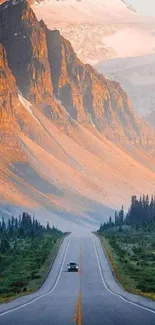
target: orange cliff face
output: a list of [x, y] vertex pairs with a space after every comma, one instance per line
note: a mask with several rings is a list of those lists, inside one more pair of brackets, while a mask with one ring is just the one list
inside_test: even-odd
[[64, 113], [53, 99], [53, 86], [51, 81], [51, 77], [47, 51], [46, 36], [44, 25], [38, 22], [27, 1], [18, 0], [16, 5], [12, 5], [10, 1], [0, 7], [0, 14], [2, 25], [0, 32], [0, 40], [5, 48], [7, 53], [7, 57], [9, 65], [16, 79], [17, 85], [24, 97], [32, 103], [40, 105], [45, 114], [56, 119], [61, 116], [65, 119], [65, 115]]
[[[61, 37], [58, 31], [49, 31], [43, 22], [38, 22], [32, 10], [27, 2], [19, 0], [14, 6], [11, 2], [0, 6], [0, 17], [2, 25], [0, 32], [0, 70], [0, 90], [1, 96], [0, 117], [0, 204], [7, 202], [8, 204], [38, 211], [43, 208], [45, 213], [41, 217], [45, 219], [46, 212], [50, 212], [51, 221], [57, 224], [67, 220], [71, 222], [97, 224], [116, 208], [123, 203], [127, 206], [131, 195], [140, 193], [144, 190], [151, 194], [154, 190], [155, 182], [154, 160], [141, 146], [133, 147], [130, 142], [130, 137], [137, 136], [143, 132], [144, 128], [143, 123], [136, 118], [127, 95], [117, 83], [109, 81], [95, 71], [91, 66], [83, 64], [77, 57], [68, 41]], [[121, 136], [127, 140], [130, 153], [121, 145]], [[120, 145], [115, 145], [117, 140]], [[113, 141], [108, 141], [107, 137]]]
[[[12, 152], [16, 152], [17, 153], [19, 149], [18, 139], [18, 135], [20, 131], [20, 127], [18, 123], [17, 124], [16, 115], [20, 104], [18, 98], [16, 87], [15, 79], [12, 74], [10, 69], [9, 69], [5, 51], [4, 47], [0, 44], [0, 149], [5, 155], [5, 149], [8, 144]], [[20, 107], [21, 110], [23, 108], [21, 107]]]
[[16, 84], [16, 80], [13, 75], [11, 70], [8, 65], [7, 57], [6, 52], [2, 44], [0, 44], [0, 101], [0, 145], [1, 155], [3, 152], [3, 160], [19, 161], [27, 161], [26, 156], [22, 149], [21, 134], [26, 135], [37, 142], [39, 134], [39, 130], [38, 123], [32, 115], [31, 109], [31, 105], [23, 98]]
[[60, 34], [59, 31], [52, 31], [47, 29], [47, 37], [48, 53], [51, 71], [54, 93], [60, 100], [68, 112], [72, 117], [74, 119], [84, 126], [94, 125], [98, 131], [105, 135], [109, 139], [116, 142], [121, 142], [121, 139], [125, 140], [133, 138], [140, 137], [143, 127], [135, 115], [130, 101], [125, 91], [120, 87], [119, 83], [108, 80], [89, 65], [86, 65], [81, 62], [76, 55], [69, 41], [65, 40]]
[[[43, 21], [38, 22], [30, 6], [27, 1], [18, 0], [16, 5], [7, 4], [7, 9], [5, 9], [6, 4], [1, 6], [0, 13], [2, 23], [2, 27], [0, 33], [0, 39], [6, 50], [9, 65], [16, 79], [17, 85], [25, 98], [33, 104], [38, 105], [47, 117], [58, 122], [62, 121], [61, 126], [67, 118], [67, 112], [76, 121], [85, 126], [95, 128], [109, 139], [116, 142], [127, 141], [133, 138], [140, 138], [141, 134], [144, 130], [142, 125], [137, 119], [134, 113], [129, 99], [118, 83], [108, 80], [89, 65], [84, 65], [77, 57], [70, 43], [62, 37], [58, 31], [49, 31]], [[61, 106], [54, 100], [54, 96], [60, 101]]]
[[8, 65], [5, 48], [0, 43], [0, 198], [1, 212], [2, 210], [2, 205], [6, 205], [8, 210], [8, 206], [16, 205], [14, 206], [23, 205], [34, 205], [33, 200], [29, 199], [26, 195], [24, 195], [17, 185], [18, 179], [16, 179], [12, 170], [12, 165], [18, 163], [25, 164], [27, 161], [27, 157], [22, 149], [21, 144], [21, 140], [20, 135], [25, 128], [30, 128], [26, 124], [32, 119], [24, 112], [24, 108], [20, 102], [19, 99], [16, 87], [16, 82], [14, 77]]

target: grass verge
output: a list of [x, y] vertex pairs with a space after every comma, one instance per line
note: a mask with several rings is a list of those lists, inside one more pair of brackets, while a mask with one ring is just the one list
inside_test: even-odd
[[58, 252], [60, 246], [63, 240], [66, 235], [62, 235], [58, 237], [51, 234], [44, 234], [46, 235], [32, 239], [28, 238], [24, 239], [17, 239], [12, 241], [12, 246], [5, 254], [1, 254], [0, 257], [0, 303], [5, 303], [22, 296], [27, 295], [38, 290], [45, 280], [53, 264]]
[[113, 273], [116, 279], [123, 288], [130, 293], [136, 294], [151, 299], [155, 301], [155, 256], [154, 252], [155, 246], [155, 241], [153, 236], [144, 234], [130, 235], [127, 236], [123, 234], [119, 235], [113, 235], [109, 234], [103, 235], [100, 234], [99, 237], [103, 246], [109, 261], [112, 268]]

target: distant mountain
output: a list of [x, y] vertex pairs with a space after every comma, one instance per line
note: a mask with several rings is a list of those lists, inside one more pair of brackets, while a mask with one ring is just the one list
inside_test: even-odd
[[155, 130], [155, 110], [153, 111], [148, 115], [146, 119]]
[[52, 223], [65, 229], [79, 224], [95, 227], [117, 207], [121, 204], [128, 205], [128, 199], [133, 193], [138, 194], [145, 191], [152, 193], [155, 183], [155, 174], [153, 150], [154, 135], [141, 120], [135, 116], [129, 99], [118, 83], [110, 81], [100, 74], [89, 65], [84, 65], [77, 57], [70, 43], [56, 31], [52, 31], [47, 28], [43, 21], [38, 22], [32, 10], [27, 2], [19, 0], [13, 3], [9, 1], [0, 6], [0, 18], [1, 22], [0, 39], [0, 90], [1, 96], [0, 115], [0, 203], [5, 215], [10, 213], [10, 205], [14, 211], [29, 210], [39, 213], [43, 221], [51, 218]]
[[84, 65], [76, 56], [70, 43], [62, 37], [58, 31], [53, 31], [47, 30], [47, 40], [49, 60], [51, 69], [53, 85], [54, 85], [54, 93], [64, 106], [71, 117], [82, 125], [87, 126], [95, 126], [97, 130], [105, 135], [110, 139], [116, 142], [118, 135], [126, 138], [137, 136], [140, 134], [140, 126], [135, 116], [129, 99], [126, 94], [121, 88], [118, 83], [105, 79], [105, 78], [89, 65]]
[[133, 104], [134, 110], [142, 116], [146, 116], [154, 108], [155, 100], [155, 85], [152, 73], [154, 69], [155, 48], [154, 44], [155, 30], [155, 19], [139, 15], [133, 8], [128, 5], [126, 0], [100, 0], [92, 1], [83, 0], [79, 3], [70, 0], [62, 1], [50, 0], [37, 5], [33, 5], [33, 9], [39, 19], [44, 19], [49, 28], [54, 29], [59, 29], [62, 35], [70, 41], [79, 58], [85, 63], [92, 64], [99, 72], [104, 74], [109, 78], [113, 80], [118, 81], [123, 88], [128, 94]]
[[97, 70], [105, 75], [112, 80], [117, 80], [123, 88], [128, 94], [132, 102], [135, 111], [141, 116], [146, 116], [154, 109], [155, 105], [155, 74], [154, 70], [155, 62], [155, 55], [152, 55], [120, 59], [113, 59], [102, 62], [96, 66]]
[[125, 3], [120, 0], [90, 0], [74, 1], [67, 0], [65, 1], [49, 0], [33, 6], [33, 9], [39, 19], [43, 19], [50, 29], [59, 29], [62, 35], [71, 42], [72, 45], [79, 58], [85, 63], [89, 63], [94, 65], [104, 60], [111, 58], [117, 58], [137, 56], [146, 55], [155, 53], [154, 39], [155, 25], [155, 20], [141, 16], [129, 8]]

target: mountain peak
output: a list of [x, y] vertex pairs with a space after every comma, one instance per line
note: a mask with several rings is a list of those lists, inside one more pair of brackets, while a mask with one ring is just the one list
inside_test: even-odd
[[[22, 93], [29, 99], [36, 102], [41, 103], [43, 94], [47, 99], [53, 96], [53, 90], [48, 63], [46, 40], [46, 35], [44, 29], [35, 16], [35, 15], [28, 2], [24, 0], [17, 0], [15, 3], [10, 1], [0, 7], [0, 14], [2, 25], [0, 32], [0, 40], [6, 49], [9, 65], [14, 74], [15, 75], [18, 87], [21, 88]], [[6, 9], [7, 3], [8, 4], [7, 11]]]
[[20, 8], [21, 8], [21, 10], [27, 9], [29, 6], [29, 2], [26, 0], [10, 0], [6, 1], [2, 1], [2, 5], [1, 9], [7, 10], [11, 8], [12, 8], [12, 11], [14, 7], [17, 6]]
[[[28, 1], [24, 0], [15, 0], [11, 1], [8, 1], [4, 3], [0, 6], [0, 12], [1, 22], [3, 26], [0, 31], [0, 39], [5, 38], [5, 35], [4, 30], [7, 34], [9, 30], [13, 37], [14, 36], [19, 36], [20, 34], [27, 25], [27, 28], [30, 21], [32, 22], [33, 20], [33, 24], [38, 24], [37, 20], [34, 13], [29, 4]], [[10, 26], [12, 27], [12, 31], [10, 30]], [[7, 17], [9, 17], [9, 20], [7, 20]]]

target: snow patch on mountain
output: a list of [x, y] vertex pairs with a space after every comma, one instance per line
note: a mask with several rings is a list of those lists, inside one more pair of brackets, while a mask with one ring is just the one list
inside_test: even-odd
[[18, 96], [20, 102], [25, 108], [33, 117], [38, 124], [40, 125], [40, 123], [36, 117], [35, 116], [33, 112], [31, 103], [22, 96], [21, 91], [20, 93], [19, 91]]
[[34, 11], [39, 19], [43, 19], [50, 29], [59, 29], [62, 35], [70, 41], [75, 51], [83, 62], [95, 65], [101, 61], [111, 58], [145, 55], [155, 52], [154, 32], [155, 30], [155, 20], [144, 17], [129, 9], [125, 3], [119, 0], [89, 0], [91, 1], [83, 0], [79, 1], [73, 0], [60, 1], [52, 0], [40, 3], [38, 6], [33, 6]]

